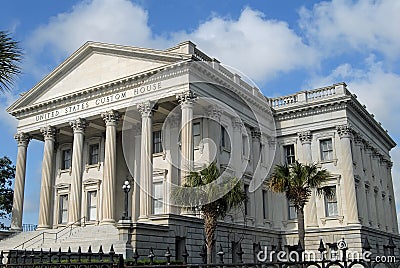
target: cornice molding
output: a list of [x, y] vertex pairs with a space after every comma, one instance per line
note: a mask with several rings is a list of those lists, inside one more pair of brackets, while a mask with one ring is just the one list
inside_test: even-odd
[[312, 106], [309, 102], [307, 106], [302, 106], [292, 107], [289, 111], [289, 109], [278, 111], [275, 110], [274, 119], [277, 121], [281, 121], [293, 119], [303, 117], [315, 115], [334, 111], [343, 110], [347, 108], [346, 103], [349, 99], [337, 99], [333, 102], [331, 98], [329, 103], [319, 103]]
[[[61, 96], [39, 103], [34, 104], [17, 109], [13, 109], [13, 106], [17, 104], [18, 100], [6, 110], [12, 115], [18, 118], [27, 115], [31, 116], [40, 113], [48, 112], [55, 104], [59, 108], [70, 106], [81, 102], [89, 98], [94, 99], [104, 96], [130, 90], [134, 88], [142, 86], [142, 85], [176, 77], [188, 73], [189, 68], [182, 68], [188, 61], [183, 61], [170, 65], [164, 66], [147, 71], [111, 81], [83, 89], [80, 91]], [[162, 77], [157, 75], [155, 75], [162, 71], [168, 71], [163, 73]]]

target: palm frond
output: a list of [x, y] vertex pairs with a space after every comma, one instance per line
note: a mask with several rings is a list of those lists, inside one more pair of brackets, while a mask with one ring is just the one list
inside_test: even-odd
[[15, 80], [14, 80], [16, 75], [20, 74], [21, 70], [19, 64], [22, 59], [22, 51], [19, 47], [19, 43], [11, 38], [8, 32], [0, 31], [0, 92], [3, 93], [10, 90], [13, 85]]

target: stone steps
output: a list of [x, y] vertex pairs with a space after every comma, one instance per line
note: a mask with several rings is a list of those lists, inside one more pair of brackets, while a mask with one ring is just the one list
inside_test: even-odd
[[[103, 225], [95, 226], [76, 227], [70, 231], [71, 230], [66, 230], [59, 233], [57, 241], [55, 240], [57, 229], [51, 230], [46, 230], [45, 239], [40, 236], [31, 241], [26, 243], [24, 246], [27, 250], [38, 250], [42, 249], [47, 252], [50, 248], [53, 251], [58, 251], [60, 247], [62, 251], [67, 251], [69, 247], [76, 252], [80, 245], [82, 252], [87, 252], [90, 245], [93, 252], [98, 252], [101, 245], [103, 248], [103, 252], [108, 253], [112, 244], [114, 245], [115, 251], [118, 253], [117, 249], [122, 247], [119, 242], [118, 231], [116, 227], [112, 225]], [[4, 240], [0, 241], [0, 250], [8, 250], [13, 249], [31, 238], [43, 233], [45, 231], [34, 231], [32, 232], [25, 232], [17, 234]], [[17, 248], [22, 250], [22, 247]]]

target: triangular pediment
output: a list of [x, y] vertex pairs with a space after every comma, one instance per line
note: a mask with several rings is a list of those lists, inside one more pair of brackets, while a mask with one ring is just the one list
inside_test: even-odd
[[128, 77], [143, 73], [190, 58], [190, 54], [158, 50], [140, 48], [114, 45], [100, 43], [88, 42], [74, 53], [65, 61], [30, 90], [24, 94], [12, 105], [8, 109], [9, 112], [22, 108], [43, 103], [82, 91], [86, 89]]

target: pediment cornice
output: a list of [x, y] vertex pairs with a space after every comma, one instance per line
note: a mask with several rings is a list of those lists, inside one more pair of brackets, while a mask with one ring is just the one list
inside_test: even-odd
[[[19, 110], [27, 107], [24, 106], [29, 106], [29, 103], [35, 100], [37, 96], [43, 93], [48, 87], [61, 79], [65, 73], [67, 73], [79, 63], [89, 56], [95, 53], [114, 55], [147, 60], [166, 63], [167, 65], [186, 60], [191, 59], [192, 55], [183, 53], [160, 50], [142, 48], [127, 46], [117, 45], [95, 42], [87, 42], [50, 73], [40, 81], [30, 90], [22, 94], [20, 98], [6, 110], [13, 115]], [[92, 89], [86, 89], [81, 92], [73, 93], [78, 95], [82, 94], [86, 91]], [[66, 100], [70, 98], [70, 96], [65, 96]], [[113, 81], [109, 83], [116, 83], [119, 81]], [[38, 106], [44, 106], [41, 102]], [[50, 100], [57, 103], [57, 100]], [[99, 85], [99, 87], [105, 86], [107, 85]], [[140, 75], [145, 75], [141, 73]]]
[[[46, 112], [53, 109], [54, 107], [61, 108], [80, 103], [85, 100], [99, 98], [106, 95], [117, 93], [141, 86], [141, 85], [158, 81], [174, 77], [181, 75], [188, 70], [184, 68], [177, 68], [185, 64], [188, 61], [183, 61], [176, 63], [126, 77], [91, 87], [83, 89], [80, 91], [68, 94], [39, 103], [37, 103], [13, 109], [11, 105], [7, 110], [10, 114], [18, 118], [22, 118], [25, 116], [31, 116], [35, 114]], [[155, 75], [157, 73], [164, 70], [169, 70], [169, 72], [164, 72], [162, 77]], [[176, 68], [180, 71], [171, 71]]]

